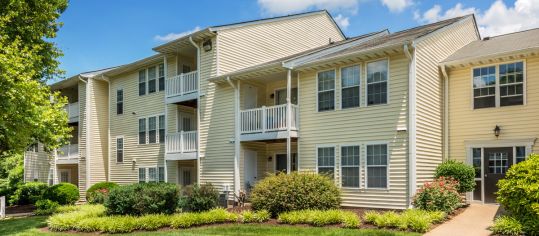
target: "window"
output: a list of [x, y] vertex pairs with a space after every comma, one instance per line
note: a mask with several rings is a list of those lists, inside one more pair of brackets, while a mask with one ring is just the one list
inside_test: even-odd
[[166, 181], [165, 180], [165, 178], [164, 167], [147, 167], [145, 168], [139, 168], [139, 183], [162, 182]]
[[367, 188], [387, 188], [387, 184], [388, 178], [387, 174], [388, 170], [387, 166], [388, 162], [387, 144], [377, 144], [375, 145], [367, 145]]
[[144, 69], [139, 71], [139, 96], [141, 96], [146, 94], [146, 70]]
[[524, 81], [523, 66], [523, 62], [517, 62], [515, 63], [503, 64], [499, 66], [500, 90], [500, 106], [521, 105], [523, 104], [523, 95]]
[[148, 168], [148, 182], [157, 182], [157, 168]]
[[387, 100], [388, 62], [387, 60], [372, 62], [367, 64], [367, 105], [386, 104]]
[[508, 166], [508, 153], [506, 152], [490, 152], [488, 158], [489, 163], [488, 166], [489, 170], [488, 170], [490, 174], [503, 174], [507, 172]]
[[119, 116], [119, 114], [123, 114], [123, 89], [119, 89], [117, 90], [116, 99], [116, 112]]
[[159, 64], [158, 68], [159, 86], [159, 91], [164, 91], [165, 89], [165, 73], [164, 64]]
[[149, 117], [148, 119], [148, 123], [149, 133], [148, 131], [149, 136], [148, 141], [149, 139], [149, 143], [156, 143], [157, 141], [157, 130], [156, 132], [157, 122], [156, 117]]
[[335, 104], [334, 95], [335, 97], [335, 70], [330, 71], [318, 72], [318, 111], [334, 110]]
[[333, 147], [321, 147], [323, 148], [318, 148], [318, 173], [322, 174], [326, 174], [330, 176], [330, 178], [334, 178], [335, 155], [335, 148]]
[[145, 183], [146, 181], [146, 169], [144, 168], [139, 168], [139, 183]]
[[475, 170], [475, 178], [481, 178], [481, 168], [482, 170], [481, 164], [481, 160], [482, 156], [481, 152], [481, 148], [473, 148], [472, 151], [472, 160], [473, 166]]
[[[286, 104], [287, 90], [288, 89], [281, 89], [275, 91], [275, 105], [279, 105]], [[291, 88], [291, 103], [297, 105], [297, 92], [298, 92], [297, 88]]]
[[118, 163], [122, 163], [124, 158], [124, 145], [123, 138], [117, 138], [116, 141], [116, 162]]
[[159, 182], [165, 182], [165, 171], [164, 167], [158, 167], [158, 177]]
[[346, 67], [341, 69], [341, 100], [342, 98], [341, 107], [343, 108], [360, 107], [360, 66], [352, 66], [350, 67]]
[[476, 109], [480, 108], [495, 107], [496, 105], [495, 98], [496, 100], [496, 83], [495, 66], [490, 66], [492, 67], [477, 68], [473, 70], [473, 79], [474, 101], [474, 108]]
[[146, 118], [140, 118], [139, 121], [139, 136], [138, 134], [139, 142], [137, 143], [141, 144], [145, 144], [146, 142]]
[[520, 146], [521, 147], [516, 147], [516, 160], [515, 164], [523, 161], [526, 159], [526, 147]]
[[360, 186], [359, 180], [360, 176], [360, 161], [359, 146], [342, 146], [341, 149], [341, 157], [342, 187], [352, 187], [359, 188]]
[[152, 93], [156, 92], [156, 75], [157, 77], [156, 71], [156, 67], [149, 67], [148, 70], [148, 93]]
[[165, 116], [163, 115], [161, 115], [157, 118], [159, 118], [159, 141], [160, 143], [164, 143], [165, 141]]

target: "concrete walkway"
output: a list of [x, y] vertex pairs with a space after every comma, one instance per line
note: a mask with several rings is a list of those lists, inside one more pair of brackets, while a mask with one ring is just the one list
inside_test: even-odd
[[498, 205], [487, 204], [483, 205], [479, 204], [472, 204], [463, 212], [449, 221], [439, 226], [424, 235], [427, 236], [487, 236], [492, 233], [487, 228], [492, 225], [493, 220], [499, 208]]

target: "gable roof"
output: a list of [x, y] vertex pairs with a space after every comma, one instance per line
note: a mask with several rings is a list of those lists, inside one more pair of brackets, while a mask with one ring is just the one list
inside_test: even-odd
[[55, 90], [73, 86], [77, 84], [80, 77], [87, 78], [92, 78], [99, 75], [104, 74], [104, 73], [114, 69], [118, 67], [111, 67], [109, 68], [99, 69], [97, 70], [79, 73], [70, 77], [56, 82], [52, 84], [50, 84], [51, 89]]
[[539, 50], [539, 28], [538, 28], [517, 32], [491, 37], [487, 37], [482, 40], [476, 40], [463, 47], [441, 62], [443, 64], [448, 64], [469, 61], [489, 57], [501, 56], [505, 54], [510, 53], [528, 50]]

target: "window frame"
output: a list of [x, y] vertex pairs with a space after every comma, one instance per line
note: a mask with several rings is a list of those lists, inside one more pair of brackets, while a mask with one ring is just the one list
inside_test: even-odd
[[[338, 69], [334, 68], [332, 69], [317, 71], [316, 72], [316, 112], [324, 112], [335, 111], [337, 107], [336, 105], [337, 99], [337, 92], [336, 94], [337, 86], [337, 70]], [[333, 109], [331, 109], [320, 111], [319, 104], [319, 96], [321, 92], [327, 92], [332, 90], [328, 90], [320, 91], [319, 88], [319, 74], [325, 72], [330, 72], [328, 71], [333, 71], [334, 75], [334, 84], [333, 93], [334, 100]], [[298, 93], [298, 97], [299, 99], [299, 95]]]
[[[148, 136], [147, 117], [139, 117], [138, 120], [138, 124], [137, 122], [138, 127], [138, 131], [137, 136], [138, 137], [137, 144], [140, 145], [148, 144]], [[140, 121], [140, 120], [144, 120], [144, 141], [145, 139], [144, 143], [140, 143], [141, 138]]]
[[[138, 77], [138, 96], [143, 96], [148, 94], [148, 85], [147, 80], [148, 82], [147, 73], [147, 68], [143, 68], [138, 70], [137, 79]], [[142, 73], [144, 76], [144, 81], [141, 81], [140, 77], [141, 75], [141, 71], [144, 71], [144, 73]], [[144, 83], [144, 93], [141, 93], [141, 84]]]
[[[334, 154], [333, 159], [334, 157], [333, 174], [333, 181], [336, 182], [337, 180], [337, 175], [336, 177], [337, 169], [337, 165], [336, 161], [337, 157], [337, 146], [335, 145], [317, 145], [315, 146], [316, 160], [316, 168], [315, 170], [318, 175], [319, 173], [319, 166], [320, 168], [318, 161], [319, 149], [322, 148], [334, 148]], [[329, 166], [322, 166], [322, 168], [329, 168]]]
[[[362, 89], [363, 85], [362, 85], [364, 69], [364, 63], [354, 63], [356, 64], [351, 64], [343, 66], [338, 67], [339, 75], [339, 85], [340, 95], [339, 93], [340, 98], [340, 102], [339, 107], [340, 110], [344, 110], [358, 108], [363, 107], [362, 100]], [[348, 88], [356, 87], [357, 86], [345, 87], [343, 86], [342, 77], [342, 69], [353, 67], [355, 67], [355, 66], [359, 67], [359, 84], [357, 85], [359, 92], [359, 102], [357, 106], [343, 108], [343, 89]]]
[[[124, 136], [118, 136], [115, 138], [116, 142], [116, 146], [115, 150], [116, 156], [116, 164], [123, 163], [124, 163], [125, 157], [125, 141]], [[118, 161], [118, 151], [121, 150], [122, 152], [122, 160], [120, 161]], [[123, 148], [119, 149], [118, 140], [122, 139], [122, 147]]]
[[[471, 95], [470, 104], [471, 110], [479, 110], [496, 108], [500, 108], [518, 106], [523, 106], [527, 104], [527, 64], [525, 58], [521, 60], [512, 60], [494, 63], [492, 63], [476, 66], [470, 68], [470, 86]], [[500, 84], [500, 76], [499, 69], [500, 65], [517, 63], [522, 61], [523, 65], [523, 92], [522, 97], [523, 95], [523, 100], [522, 104], [518, 105], [514, 105], [502, 106], [500, 104], [501, 99]], [[491, 107], [481, 108], [475, 108], [474, 103], [475, 98], [474, 95], [474, 87], [473, 75], [474, 69], [478, 69], [487, 67], [494, 66], [495, 68], [495, 106]]]
[[[365, 93], [364, 98], [364, 106], [367, 107], [377, 106], [384, 105], [389, 105], [390, 103], [390, 83], [391, 77], [390, 68], [391, 64], [390, 59], [389, 57], [384, 57], [376, 59], [365, 61], [364, 64], [364, 79], [365, 83], [364, 87]], [[387, 66], [386, 95], [386, 103], [372, 104], [368, 105], [368, 84], [369, 86], [368, 79], [368, 64], [380, 61], [385, 61], [383, 60], [387, 61]]]
[[[164, 63], [159, 63], [157, 66], [157, 92], [160, 92], [165, 91], [166, 75], [166, 68]], [[161, 77], [160, 73], [161, 65], [163, 68], [163, 74]]]
[[[371, 142], [366, 142], [364, 143], [364, 147], [365, 169], [364, 167], [365, 172], [364, 176], [365, 184], [365, 189], [368, 190], [389, 190], [390, 188], [390, 163], [391, 159], [390, 152], [391, 154], [390, 147], [390, 142], [384, 141], [375, 141]], [[369, 166], [368, 163], [368, 146], [372, 146], [370, 145], [386, 145], [386, 161], [387, 161], [385, 166], [386, 168], [386, 186], [385, 188], [375, 187], [369, 187], [368, 182], [368, 168], [371, 167], [384, 167], [383, 165], [379, 165]]]
[[[124, 89], [120, 87], [116, 89], [116, 115], [123, 115], [124, 113], [125, 108], [124, 104], [125, 96]], [[122, 95], [122, 99], [120, 102], [118, 99], [118, 92], [120, 92], [121, 91]], [[121, 103], [122, 111], [120, 114], [118, 111], [118, 105], [120, 105]]]
[[[340, 184], [340, 188], [345, 189], [361, 189], [363, 181], [362, 180], [362, 145], [358, 143], [352, 143], [348, 144], [343, 144], [339, 145], [340, 150], [339, 155], [339, 170], [340, 170], [339, 174]], [[356, 166], [348, 166], [350, 165], [344, 166], [342, 163], [343, 154], [342, 149], [346, 147], [358, 147], [359, 149], [359, 154], [358, 152], [359, 158], [359, 163], [357, 167], [359, 172], [358, 179], [358, 187], [343, 186], [343, 167], [347, 168], [351, 168]]]
[[[156, 116], [157, 118], [157, 143], [161, 143], [164, 144], [166, 140], [166, 117], [164, 114], [160, 114]], [[161, 123], [161, 117], [163, 117], [163, 123]], [[161, 131], [162, 129], [163, 133], [161, 135]], [[160, 139], [163, 138], [162, 140]]]
[[[136, 169], [138, 169], [138, 183], [156, 183], [167, 182], [166, 179], [166, 171], [164, 165], [155, 165], [151, 166], [140, 166]], [[155, 169], [156, 173], [155, 178], [155, 182], [151, 181], [150, 180], [150, 169]], [[139, 171], [143, 170], [144, 176], [144, 181], [141, 181], [140, 176], [141, 172]], [[160, 177], [161, 169], [163, 170], [163, 181], [160, 181]]]
[[[147, 144], [154, 144], [159, 143], [158, 131], [158, 116], [148, 116], [147, 119]], [[151, 124], [150, 121], [152, 118], [154, 121], [154, 126], [152, 131]], [[153, 130], [154, 132], [154, 135], [150, 135]], [[152, 142], [152, 136], [154, 137], [154, 142]]]
[[[158, 91], [158, 80], [159, 74], [158, 76], [159, 70], [158, 65], [156, 66], [150, 66], [146, 67], [146, 71], [147, 89], [147, 94], [151, 94], [159, 92]], [[152, 69], [155, 71], [155, 75], [152, 80], [151, 78], [150, 80], [150, 69]], [[154, 81], [154, 91], [150, 91], [150, 82]]]

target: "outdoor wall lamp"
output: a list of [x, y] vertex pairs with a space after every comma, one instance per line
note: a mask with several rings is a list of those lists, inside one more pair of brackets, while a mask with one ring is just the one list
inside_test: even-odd
[[203, 44], [203, 48], [205, 51], [206, 52], [211, 51], [212, 49], [212, 41], [210, 40], [206, 40]]
[[272, 156], [269, 156], [268, 158], [268, 162], [271, 162], [272, 160]]
[[498, 125], [496, 125], [493, 131], [494, 131], [494, 135], [497, 137], [500, 135], [501, 129]]
[[274, 99], [275, 95], [272, 93], [271, 95], [270, 93], [270, 98], [273, 99]]

